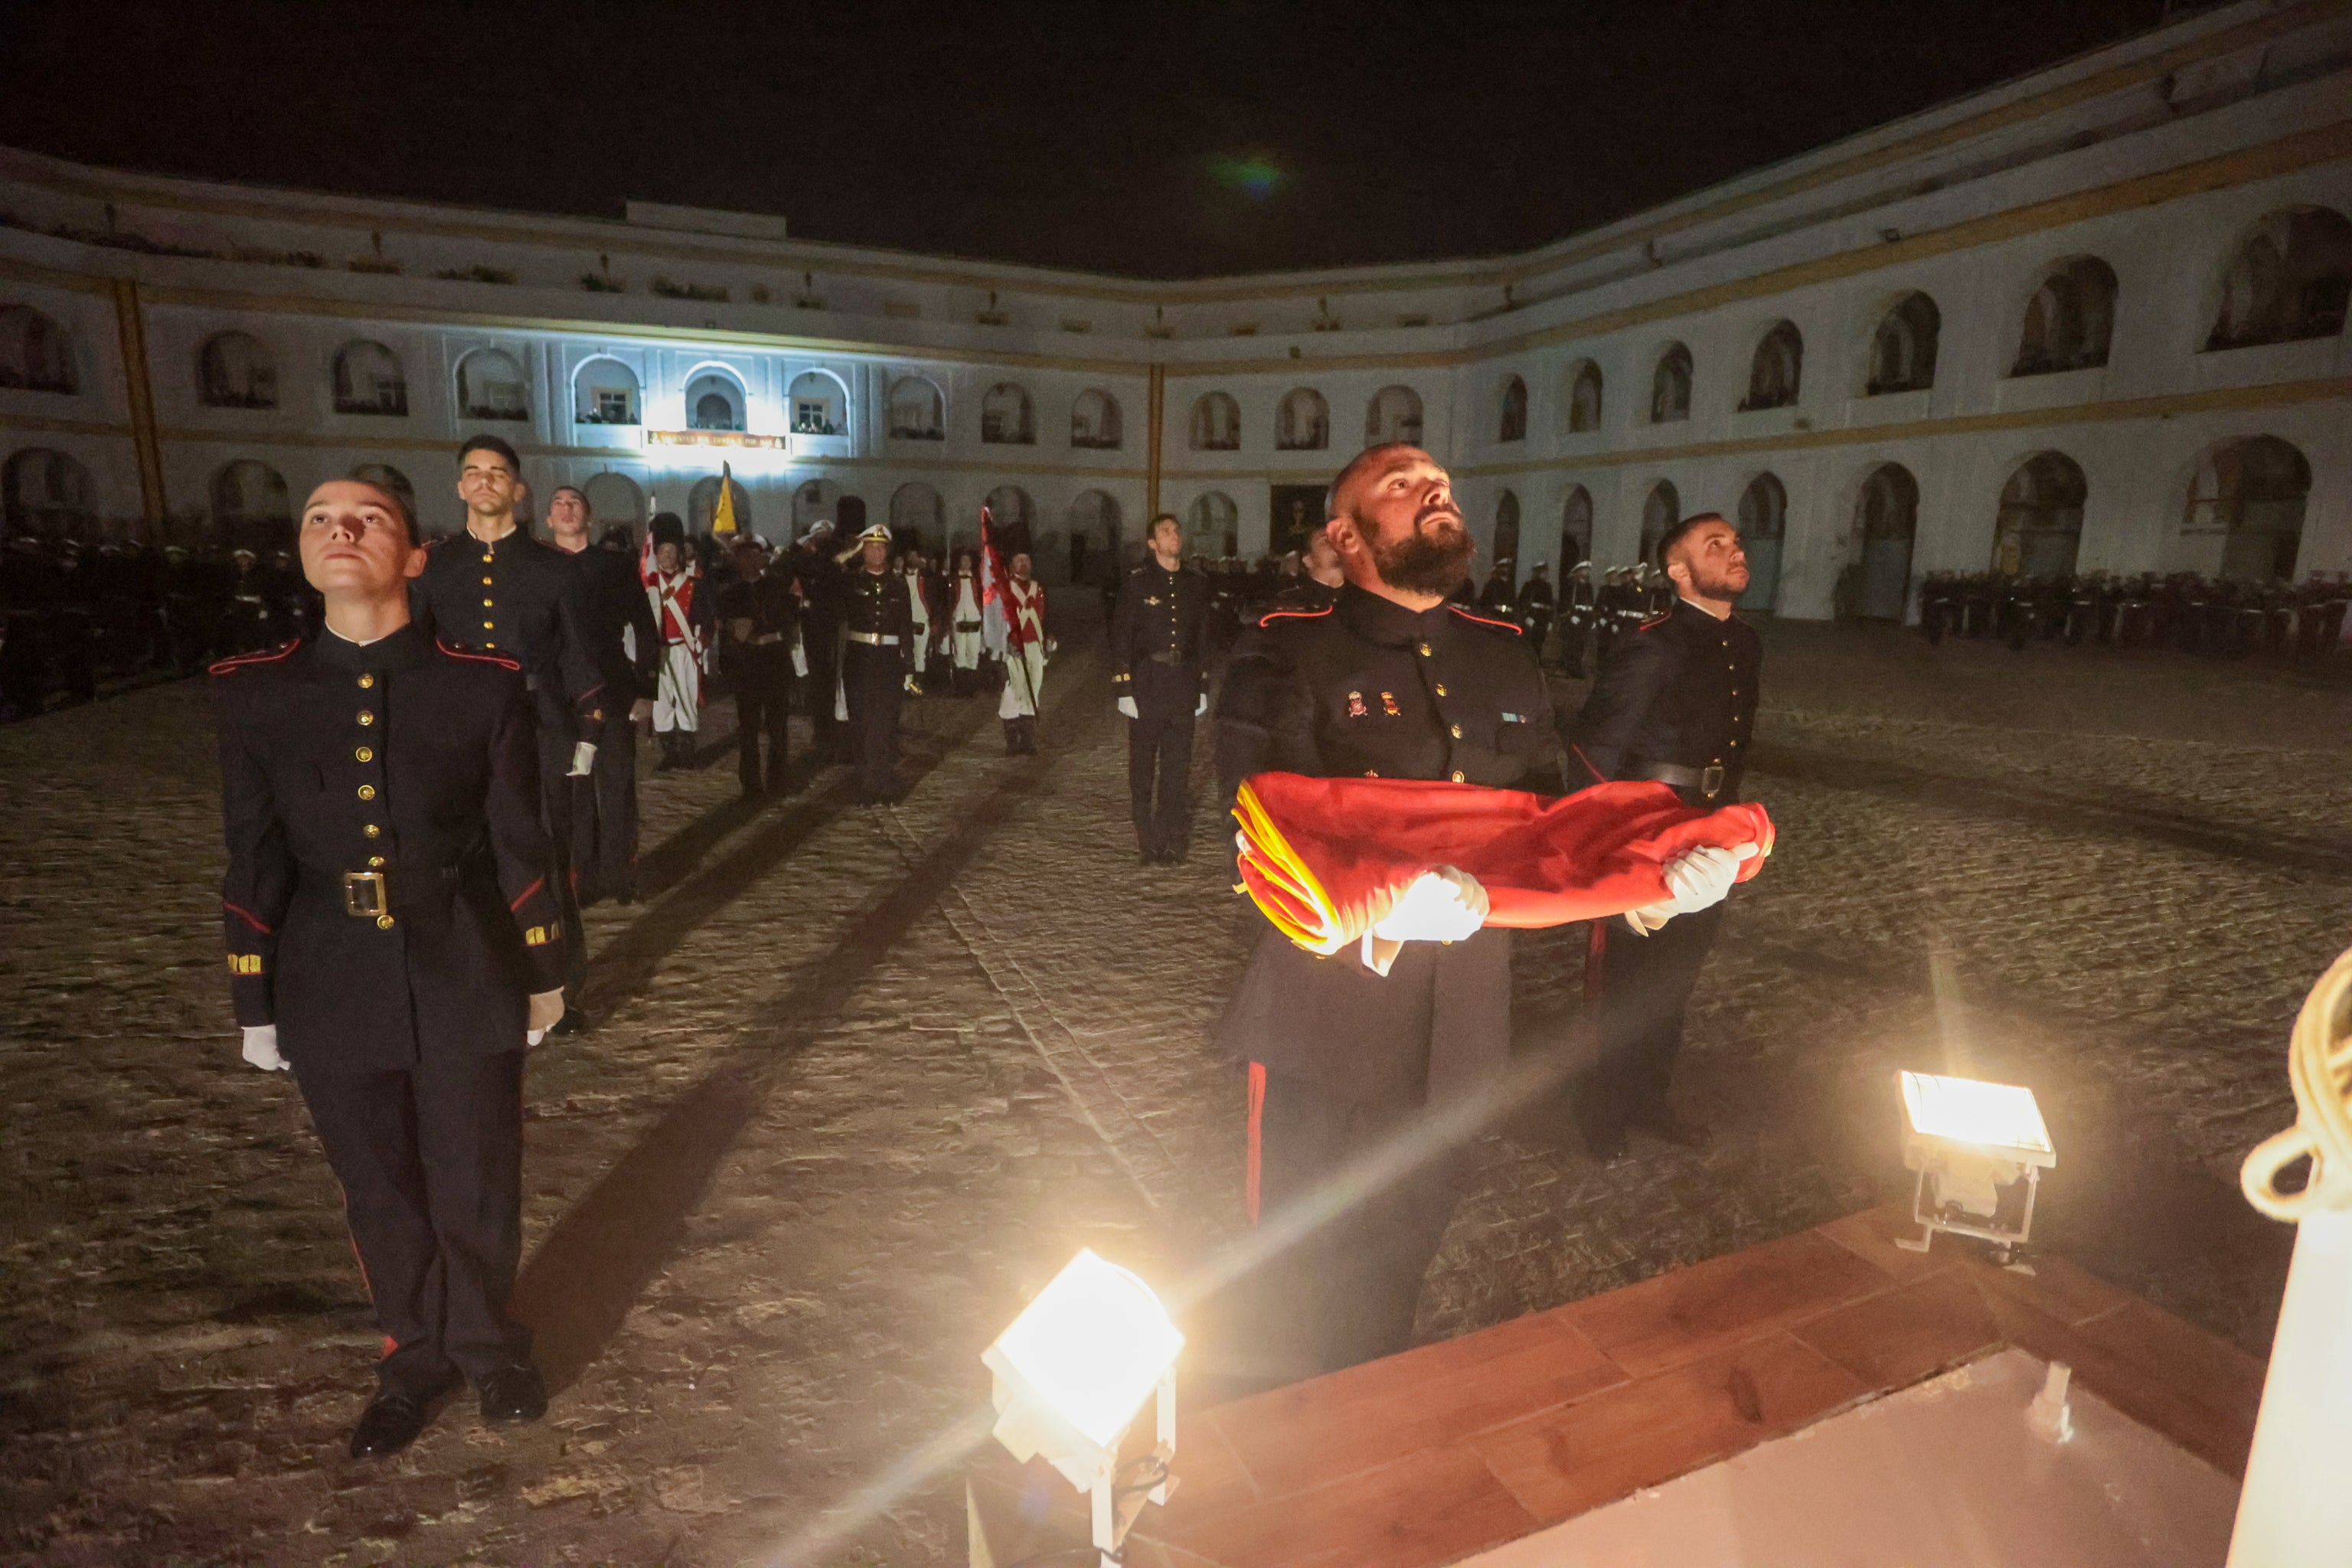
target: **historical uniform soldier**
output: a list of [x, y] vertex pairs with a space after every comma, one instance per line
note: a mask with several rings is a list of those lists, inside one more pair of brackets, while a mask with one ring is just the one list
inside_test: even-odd
[[1031, 574], [1031, 558], [1024, 551], [1013, 553], [1003, 590], [1005, 637], [1006, 685], [1000, 698], [1000, 717], [1005, 727], [1007, 754], [1036, 754], [1035, 728], [1042, 698], [1042, 683], [1052, 646], [1045, 633], [1045, 590]]
[[850, 753], [858, 797], [863, 804], [883, 804], [896, 799], [899, 712], [909, 660], [913, 627], [909, 602], [901, 579], [889, 571], [890, 535], [887, 527], [876, 523], [859, 535], [860, 559], [847, 574], [841, 599], [844, 634], [842, 679], [848, 713]]
[[[1753, 740], [1761, 647], [1754, 629], [1731, 613], [1750, 578], [1738, 534], [1720, 515], [1702, 512], [1669, 529], [1657, 545], [1659, 562], [1679, 595], [1674, 607], [1620, 640], [1603, 663], [1577, 723], [1570, 783], [1578, 787], [1607, 780], [1657, 780], [1672, 785], [1688, 805], [1712, 807], [1736, 801]], [[1591, 1149], [1604, 1158], [1622, 1152], [1628, 1128], [1639, 1127], [1687, 1147], [1705, 1146], [1708, 1131], [1675, 1112], [1667, 1100], [1671, 1071], [1681, 1041], [1685, 1008], [1723, 915], [1720, 906], [1679, 918], [1646, 936], [1631, 924], [1609, 923], [1600, 939], [1599, 1065], [1573, 1092], [1572, 1105]]]
[[1525, 628], [1530, 651], [1540, 662], [1548, 646], [1556, 611], [1555, 590], [1549, 578], [1547, 563], [1537, 562], [1520, 593], [1520, 622]]
[[968, 550], [956, 553], [955, 571], [949, 591], [949, 648], [950, 653], [952, 690], [955, 697], [969, 697], [979, 689], [981, 663], [984, 647], [984, 616], [976, 553]]
[[521, 489], [518, 458], [509, 446], [494, 437], [478, 436], [460, 447], [458, 493], [467, 510], [465, 532], [435, 542], [412, 591], [437, 638], [458, 647], [498, 654], [521, 664], [535, 714], [542, 811], [557, 859], [556, 892], [566, 933], [568, 1030], [587, 1026], [587, 1015], [579, 1005], [587, 960], [571, 860], [572, 778], [589, 776], [606, 713], [605, 683], [587, 637], [580, 577], [565, 552], [531, 537], [516, 514]]
[[584, 493], [567, 485], [551, 493], [549, 510], [550, 532], [557, 549], [570, 554], [582, 581], [583, 628], [604, 682], [602, 731], [583, 737], [596, 742], [588, 787], [575, 794], [572, 855], [585, 903], [605, 896], [633, 903], [639, 820], [636, 790], [637, 724], [650, 720], [662, 644], [634, 560], [635, 546], [625, 525], [608, 526], [599, 545], [589, 545], [593, 514]]
[[1186, 797], [1195, 719], [1205, 710], [1209, 589], [1200, 573], [1183, 564], [1181, 521], [1164, 512], [1152, 520], [1148, 537], [1149, 558], [1127, 575], [1111, 621], [1109, 655], [1118, 710], [1129, 719], [1129, 774], [1132, 818], [1143, 864], [1177, 863], [1186, 855], [1189, 814]]
[[908, 595], [913, 633], [910, 672], [908, 684], [910, 694], [919, 694], [929, 682], [935, 626], [940, 614], [939, 581], [920, 549], [910, 549], [903, 556], [900, 573]]
[[406, 582], [426, 563], [401, 500], [371, 484], [336, 480], [310, 496], [300, 526], [305, 573], [326, 597], [325, 627], [314, 639], [214, 666], [228, 863], [223, 895], [228, 971], [247, 1060], [262, 1068], [291, 1068], [344, 1194], [348, 1221], [386, 1343], [376, 1394], [350, 1438], [354, 1458], [394, 1453], [412, 1441], [461, 1375], [478, 1388], [486, 1421], [536, 1420], [547, 1403], [526, 1331], [506, 1310], [519, 1264], [523, 1051], [561, 1015], [563, 931], [541, 812], [533, 715], [522, 668], [510, 658], [436, 646], [411, 617]]
[[664, 511], [651, 519], [638, 568], [662, 651], [657, 667], [652, 723], [661, 752], [657, 772], [691, 764], [698, 725], [704, 646], [704, 611], [698, 608], [698, 563], [687, 549], [682, 519]]
[[[789, 792], [787, 731], [793, 672], [791, 651], [799, 607], [788, 579], [769, 571], [766, 548], [756, 536], [745, 533], [735, 546], [738, 578], [719, 592], [717, 609], [719, 662], [735, 693], [740, 780], [746, 796]], [[767, 736], [767, 757], [763, 773], [760, 737]]]
[[[1545, 680], [1517, 626], [1446, 600], [1465, 574], [1472, 548], [1444, 470], [1423, 450], [1399, 444], [1372, 447], [1351, 461], [1330, 488], [1328, 529], [1348, 576], [1332, 608], [1270, 611], [1235, 649], [1217, 712], [1218, 767], [1225, 799], [1248, 774], [1277, 769], [1313, 776], [1380, 776], [1525, 788], [1559, 778], [1559, 745]], [[1318, 959], [1267, 927], [1218, 1029], [1220, 1043], [1251, 1063], [1263, 1205], [1270, 1213], [1304, 1195], [1345, 1163], [1503, 1071], [1509, 1048], [1510, 932], [1481, 929], [1472, 914], [1449, 943], [1410, 942], [1383, 979], [1347, 954]], [[1277, 1265], [1285, 1287], [1269, 1321], [1304, 1323], [1310, 1373], [1398, 1352], [1410, 1345], [1421, 1280], [1456, 1203], [1467, 1159], [1459, 1149], [1439, 1154], [1321, 1228]]]

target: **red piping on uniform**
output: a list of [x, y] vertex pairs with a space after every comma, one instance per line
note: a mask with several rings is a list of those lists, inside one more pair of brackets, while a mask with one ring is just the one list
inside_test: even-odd
[[1279, 618], [1313, 618], [1331, 615], [1335, 606], [1326, 606], [1315, 609], [1290, 609], [1271, 611], [1261, 616], [1256, 624], [1262, 627]]
[[1258, 1224], [1261, 1205], [1262, 1124], [1266, 1081], [1265, 1067], [1262, 1062], [1252, 1061], [1248, 1064], [1247, 1134], [1245, 1202], [1248, 1219], [1253, 1226]]
[[207, 668], [207, 674], [221, 675], [231, 673], [238, 668], [278, 660], [288, 657], [301, 646], [299, 639], [288, 643], [274, 650], [238, 655], [215, 662]]
[[575, 699], [575, 702], [584, 703], [587, 700], [605, 689], [601, 683], [583, 691]]
[[467, 650], [436, 639], [436, 646], [441, 652], [451, 657], [491, 663], [520, 673], [521, 667], [519, 662], [497, 654]]
[[1493, 619], [1475, 613], [1457, 604], [1450, 604], [1446, 606], [1454, 613], [1475, 623], [1510, 630], [1515, 635], [1524, 635], [1524, 628], [1512, 622]]
[[521, 906], [537, 893], [542, 889], [546, 882], [543, 876], [532, 883], [511, 901], [509, 908], [510, 913], [519, 911]]
[[225, 900], [223, 907], [241, 917], [259, 933], [267, 935], [274, 934], [273, 929], [249, 911], [237, 905]]
[[1571, 743], [1570, 750], [1579, 761], [1591, 773], [1596, 783], [1606, 783], [1611, 782], [1582, 751], [1580, 745]]

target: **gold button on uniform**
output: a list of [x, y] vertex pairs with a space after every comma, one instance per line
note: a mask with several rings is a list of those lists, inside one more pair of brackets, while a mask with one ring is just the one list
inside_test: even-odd
[[394, 918], [389, 914], [383, 914], [376, 917], [375, 924], [379, 930], [391, 930], [394, 924]]
[[371, 856], [367, 863], [371, 868], [380, 868], [387, 863], [384, 858], [381, 856]]
[[485, 575], [481, 580], [483, 586], [490, 586], [493, 583], [493, 579], [489, 576]]
[[482, 602], [485, 608], [493, 608], [493, 601], [489, 598], [485, 598]]
[[374, 714], [370, 710], [362, 710], [356, 714], [356, 722], [364, 727], [372, 725], [375, 720]]
[[1447, 695], [1447, 686], [1442, 682], [1437, 682], [1434, 687], [1434, 691], [1437, 696], [1443, 697]]
[[1462, 727], [1458, 724], [1450, 726], [1450, 734], [1456, 739], [1462, 738], [1463, 733]]
[[487, 630], [494, 629], [494, 622], [485, 620], [482, 624], [484, 629]]
[[1460, 770], [1455, 770], [1450, 775], [1452, 782], [1462, 783], [1465, 781], [1465, 773]]
[[382, 830], [378, 825], [371, 823], [364, 826], [362, 829], [364, 837], [373, 839], [379, 837]]
[[356, 761], [362, 763], [367, 763], [373, 760], [374, 754], [371, 747], [362, 746], [355, 750], [354, 756]]
[[358, 678], [357, 684], [362, 689], [372, 689], [375, 682], [375, 678], [371, 674], [362, 674]]
[[1418, 649], [1419, 654], [1423, 657], [1430, 657], [1433, 653], [1432, 646], [1428, 642], [1423, 642], [1419, 645]]
[[358, 797], [363, 801], [371, 801], [375, 797], [376, 792], [374, 786], [371, 784], [362, 784], [357, 791]]

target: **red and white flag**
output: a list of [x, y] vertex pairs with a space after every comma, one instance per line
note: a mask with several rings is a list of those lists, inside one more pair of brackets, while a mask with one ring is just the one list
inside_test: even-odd
[[992, 528], [992, 515], [984, 504], [980, 514], [979, 585], [982, 607], [984, 646], [992, 653], [1003, 657], [1007, 645], [1009, 623], [1004, 599], [1006, 571]]

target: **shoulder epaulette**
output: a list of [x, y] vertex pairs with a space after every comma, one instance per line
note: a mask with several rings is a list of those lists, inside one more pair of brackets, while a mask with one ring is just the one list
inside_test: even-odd
[[301, 646], [299, 638], [273, 649], [235, 656], [215, 662], [209, 666], [207, 673], [215, 677], [230, 675], [241, 668], [274, 662], [286, 658]]
[[1259, 617], [1256, 624], [1262, 629], [1279, 620], [1317, 618], [1331, 615], [1336, 606], [1326, 605], [1314, 608], [1298, 608], [1287, 607], [1270, 610]]
[[445, 655], [458, 658], [488, 663], [519, 673], [522, 668], [518, 661], [499, 654], [465, 649], [436, 639], [436, 647]]
[[1458, 604], [1449, 604], [1448, 608], [1465, 619], [1481, 625], [1508, 631], [1515, 636], [1524, 635], [1524, 628], [1513, 622], [1496, 619], [1482, 615]]

